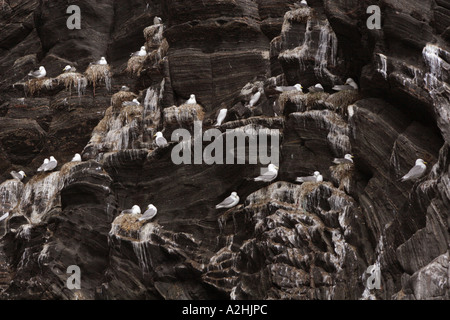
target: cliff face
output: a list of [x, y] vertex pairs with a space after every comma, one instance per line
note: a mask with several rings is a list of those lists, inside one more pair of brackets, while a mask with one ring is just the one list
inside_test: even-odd
[[[307, 8], [289, 0], [129, 1], [77, 1], [81, 9], [81, 30], [67, 30], [66, 1], [21, 1], [4, 1], [0, 13], [0, 216], [10, 213], [0, 224], [0, 299], [10, 299], [449, 299], [450, 145], [450, 5], [444, 0], [406, 1], [380, 0], [382, 29], [369, 30], [366, 25], [371, 1], [309, 0]], [[183, 128], [194, 134], [194, 123], [201, 120], [204, 130], [212, 128], [220, 108], [229, 109], [224, 124], [218, 127], [224, 138], [230, 133], [266, 134], [274, 138], [280, 133], [279, 175], [275, 181], [266, 183], [252, 181], [260, 172], [261, 164], [174, 164], [170, 156], [176, 143], [157, 149], [153, 135], [161, 130], [168, 141], [174, 129]], [[138, 203], [143, 210], [151, 202], [159, 209], [155, 219], [145, 223], [137, 221], [138, 215], [120, 213]], [[418, 182], [399, 182], [419, 157], [428, 162], [426, 174]], [[305, 89], [321, 82], [325, 93], [274, 92], [274, 86], [301, 84]], [[73, 264], [81, 268], [81, 290], [68, 290], [66, 269]], [[381, 288], [369, 290], [366, 285], [369, 265], [380, 266]], [[99, 80], [85, 70], [103, 55], [109, 64]], [[229, 210], [214, 207], [234, 190], [240, 197], [239, 205]], [[52, 154], [60, 163], [53, 173], [37, 173], [37, 167]], [[47, 69], [46, 80], [27, 82], [27, 72], [42, 65]], [[330, 88], [352, 77], [359, 85], [359, 90], [336, 92]], [[295, 177], [309, 175], [319, 169], [325, 182], [296, 184]], [[333, 165], [332, 159], [350, 152], [355, 164]], [[68, 63], [78, 69], [71, 82], [59, 75]], [[10, 170], [24, 170], [27, 175], [22, 182], [10, 179]], [[264, 92], [253, 108], [247, 105], [256, 91]], [[146, 57], [129, 57], [145, 44]], [[122, 106], [122, 102], [138, 98], [140, 106]], [[75, 153], [81, 153], [84, 162], [69, 162]], [[185, 104], [191, 93], [196, 95], [197, 104]], [[162, 17], [163, 25], [153, 25], [154, 16]], [[129, 86], [130, 92], [119, 91], [122, 85]]]

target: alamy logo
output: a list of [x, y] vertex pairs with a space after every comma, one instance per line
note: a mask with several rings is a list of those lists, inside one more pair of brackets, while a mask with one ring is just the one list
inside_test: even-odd
[[78, 265], [72, 265], [67, 268], [67, 274], [71, 274], [71, 276], [67, 278], [66, 284], [68, 289], [70, 290], [81, 289], [81, 271]]
[[366, 24], [368, 29], [372, 30], [375, 29], [381, 29], [381, 10], [379, 6], [375, 5], [370, 5], [367, 9], [366, 13], [371, 15], [367, 20]]
[[81, 10], [79, 6], [75, 5], [71, 5], [67, 8], [66, 12], [67, 14], [71, 14], [71, 15], [67, 20], [66, 24], [68, 29], [71, 30], [77, 29], [81, 29]]
[[366, 286], [369, 290], [376, 289], [381, 289], [381, 273], [379, 265], [377, 263], [369, 267], [366, 271], [366, 273], [370, 275], [367, 280], [366, 285]]
[[[249, 127], [234, 129], [227, 129], [225, 133], [216, 128], [208, 129], [203, 133], [201, 121], [194, 121], [194, 128], [193, 137], [187, 129], [177, 129], [172, 133], [171, 138], [172, 142], [179, 142], [172, 150], [171, 157], [174, 164], [206, 164], [210, 165], [215, 164], [257, 164], [266, 165], [270, 164], [279, 165], [279, 141], [280, 134], [278, 129], [268, 129], [264, 128], [256, 129]], [[209, 144], [204, 147], [204, 142], [210, 142]]]

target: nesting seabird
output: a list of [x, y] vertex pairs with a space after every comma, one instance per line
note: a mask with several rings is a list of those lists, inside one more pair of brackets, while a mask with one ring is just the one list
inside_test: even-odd
[[334, 158], [333, 163], [338, 164], [343, 164], [348, 163], [346, 164], [353, 163], [353, 156], [349, 154], [347, 154], [343, 157], [345, 158]]
[[147, 206], [147, 210], [144, 213], [138, 220], [141, 221], [145, 220], [149, 220], [156, 216], [157, 212], [157, 208], [152, 204], [150, 204]]
[[284, 92], [293, 91], [304, 92], [302, 91], [303, 87], [299, 84], [295, 84], [294, 86], [279, 86], [275, 87], [275, 90], [281, 93]]
[[80, 162], [82, 161], [81, 156], [79, 153], [76, 153], [72, 159], [71, 162]]
[[64, 73], [75, 72], [76, 70], [76, 68], [69, 65], [68, 65], [66, 66], [65, 66], [64, 70], [63, 68]]
[[302, 5], [307, 6], [308, 6], [308, 5], [306, 0], [302, 0], [301, 3]]
[[121, 214], [140, 214], [141, 212], [141, 210], [139, 206], [137, 205], [133, 205], [131, 209], [126, 209], [121, 211]]
[[153, 21], [154, 25], [157, 25], [162, 24], [162, 19], [160, 18], [161, 17], [155, 16]]
[[254, 181], [257, 181], [270, 182], [276, 178], [278, 174], [278, 170], [279, 168], [273, 164], [269, 164], [268, 169], [266, 172], [259, 176], [255, 178], [254, 177]]
[[231, 195], [226, 198], [220, 203], [216, 205], [216, 209], [225, 208], [231, 208], [237, 205], [238, 204], [240, 199], [236, 192], [232, 192]]
[[323, 92], [324, 92], [324, 90], [323, 86], [319, 83], [314, 86], [309, 87], [308, 90], [310, 93]]
[[99, 60], [95, 62], [89, 64], [98, 65], [107, 65], [107, 59], [106, 61], [105, 57], [101, 57], [100, 60]]
[[46, 76], [46, 69], [42, 66], [40, 66], [38, 70], [32, 71], [28, 74], [28, 76], [39, 79], [40, 78], [42, 78]]
[[37, 170], [39, 172], [43, 171], [47, 164], [48, 164], [49, 160], [50, 159], [46, 158], [43, 163]]
[[10, 212], [8, 212], [4, 214], [0, 217], [0, 221], [2, 221], [6, 219], [7, 217], [8, 219], [9, 213]]
[[415, 180], [423, 176], [427, 168], [426, 165], [428, 163], [421, 159], [417, 159], [413, 168], [411, 168], [409, 172], [401, 178], [401, 180], [402, 182], [410, 180]]
[[140, 56], [140, 57], [148, 55], [147, 54], [147, 52], [145, 46], [142, 46], [139, 51], [135, 52], [131, 54], [132, 58], [134, 56]]
[[255, 93], [251, 98], [249, 102], [249, 107], [253, 107], [259, 100], [261, 96], [261, 91], [257, 90], [259, 91]]
[[299, 183], [308, 182], [321, 182], [323, 181], [323, 177], [320, 173], [319, 171], [315, 171], [313, 176], [299, 177], [296, 178], [296, 182], [301, 182]]
[[153, 136], [156, 137], [155, 141], [158, 147], [166, 147], [168, 144], [167, 140], [164, 137], [162, 133], [163, 132], [158, 132]]
[[131, 101], [124, 101], [122, 104], [122, 106], [139, 106], [140, 104], [140, 103], [136, 98]]
[[358, 90], [358, 86], [355, 81], [351, 78], [348, 78], [345, 83], [344, 85], [335, 85], [332, 89], [336, 91], [351, 90]]
[[48, 162], [43, 169], [44, 172], [51, 171], [56, 168], [58, 162], [57, 161], [53, 156], [50, 156], [50, 158]]
[[187, 100], [186, 104], [197, 104], [195, 95], [193, 94], [191, 94], [189, 99]]
[[122, 86], [120, 90], [121, 91], [127, 92], [130, 91], [130, 88], [126, 86]]
[[18, 172], [14, 171], [11, 171], [10, 173], [13, 178], [20, 181], [25, 177], [26, 177], [26, 175], [23, 170]]
[[217, 122], [216, 122], [215, 126], [221, 126], [226, 117], [228, 109], [224, 108], [220, 110], [217, 118]]

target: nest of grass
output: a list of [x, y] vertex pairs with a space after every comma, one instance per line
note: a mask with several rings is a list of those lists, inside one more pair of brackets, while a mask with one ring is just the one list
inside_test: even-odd
[[131, 101], [136, 98], [137, 98], [137, 95], [132, 92], [128, 91], [120, 91], [116, 93], [111, 97], [111, 105], [114, 111], [120, 111], [122, 107], [122, 103], [126, 101]]
[[333, 111], [338, 112], [342, 114], [346, 112], [348, 106], [353, 104], [359, 100], [363, 98], [357, 90], [344, 90], [330, 95], [326, 100], [326, 104], [327, 108]]
[[27, 94], [32, 95], [36, 94], [34, 93], [39, 93], [43, 88], [50, 89], [53, 87], [53, 79], [43, 77], [45, 78], [35, 79], [31, 79], [24, 83], [24, 88]]
[[311, 15], [311, 9], [308, 7], [303, 7], [299, 8], [296, 8], [289, 11], [284, 15], [284, 19], [288, 21], [300, 23], [306, 23], [308, 19]]
[[78, 92], [84, 94], [85, 89], [88, 83], [88, 81], [86, 77], [79, 73], [71, 72], [67, 72], [69, 73], [63, 73], [57, 77], [56, 78], [58, 84], [63, 83], [65, 87], [66, 90], [71, 90], [72, 87], [77, 89]]
[[143, 65], [146, 58], [146, 56], [132, 56], [128, 61], [126, 71], [128, 74], [133, 75], [140, 76], [140, 72], [142, 71]]
[[203, 121], [205, 114], [202, 107], [198, 104], [184, 104], [179, 107], [174, 106], [164, 109], [164, 119], [165, 123], [169, 124], [173, 124], [192, 123], [195, 121]]
[[113, 107], [109, 107], [106, 111], [104, 116], [103, 119], [101, 119], [97, 126], [93, 129], [93, 136], [96, 135], [103, 135], [107, 132], [109, 127], [109, 123], [113, 116]]
[[350, 185], [351, 180], [354, 172], [354, 166], [353, 164], [343, 163], [345, 164], [334, 165], [336, 166], [331, 166], [330, 169], [331, 176], [339, 185], [339, 189], [341, 190], [345, 189], [348, 190]]
[[144, 225], [145, 221], [138, 221], [142, 214], [121, 214], [114, 220], [113, 225], [112, 232], [117, 235], [124, 237], [130, 238], [135, 240], [139, 240], [139, 233], [142, 226]]
[[91, 83], [94, 87], [94, 91], [97, 84], [101, 82], [104, 82], [109, 92], [111, 89], [111, 73], [110, 66], [108, 65], [90, 65], [85, 72], [85, 75], [88, 81], [88, 83]]
[[125, 126], [127, 123], [131, 123], [134, 119], [138, 117], [142, 117], [143, 111], [143, 106], [139, 105], [137, 106], [127, 106], [122, 109], [120, 115], [121, 120], [122, 118], [122, 122]]
[[146, 40], [148, 48], [157, 48], [163, 39], [163, 24], [159, 24], [161, 25], [154, 25], [147, 27], [143, 30], [144, 37]]

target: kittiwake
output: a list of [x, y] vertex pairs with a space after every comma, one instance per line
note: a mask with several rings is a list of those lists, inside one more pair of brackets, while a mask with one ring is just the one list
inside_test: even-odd
[[132, 53], [131, 56], [146, 56], [147, 54], [147, 52], [145, 46], [142, 46], [139, 51]]
[[39, 172], [43, 171], [46, 165], [48, 164], [49, 160], [50, 159], [46, 158], [43, 163], [37, 170]]
[[57, 161], [53, 156], [50, 156], [49, 162], [46, 164], [43, 170], [44, 172], [51, 171], [56, 168], [58, 162]]
[[231, 208], [237, 205], [238, 204], [240, 199], [236, 192], [232, 192], [231, 195], [226, 198], [220, 203], [216, 205], [216, 209], [225, 208]]
[[140, 103], [136, 98], [131, 101], [124, 101], [122, 104], [122, 106], [139, 106], [140, 104]]
[[303, 87], [299, 84], [297, 84], [293, 86], [279, 86], [275, 87], [275, 90], [281, 93], [283, 92], [292, 91], [304, 92], [302, 91]]
[[27, 75], [34, 78], [42, 78], [46, 76], [46, 69], [42, 66], [40, 66], [38, 70], [32, 71]]
[[72, 159], [71, 162], [80, 162], [82, 161], [81, 156], [79, 153], [76, 153]]
[[217, 118], [217, 122], [216, 122], [215, 126], [221, 126], [226, 117], [228, 109], [224, 108], [220, 110]]
[[428, 163], [421, 159], [417, 159], [415, 163], [415, 166], [411, 168], [409, 172], [401, 178], [402, 182], [410, 180], [415, 180], [423, 176], [427, 169], [426, 164]]
[[261, 96], [261, 91], [259, 91], [255, 93], [251, 98], [249, 102], [249, 107], [253, 107], [259, 100]]
[[157, 209], [153, 204], [149, 204], [147, 207], [147, 209], [144, 213], [138, 220], [138, 221], [149, 220], [156, 216], [157, 212]]
[[121, 211], [121, 214], [140, 214], [141, 212], [141, 210], [139, 206], [137, 205], [133, 205], [131, 209], [126, 209]]
[[166, 147], [168, 144], [167, 140], [164, 137], [162, 133], [163, 132], [158, 132], [153, 136], [156, 137], [155, 141], [158, 147]]
[[323, 177], [320, 173], [319, 171], [315, 171], [313, 176], [299, 177], [296, 178], [296, 182], [301, 182], [299, 183], [306, 182], [321, 182], [323, 181]]
[[335, 85], [332, 89], [336, 91], [349, 90], [358, 90], [358, 86], [355, 81], [351, 78], [348, 78], [345, 83], [344, 85]]
[[153, 22], [154, 25], [157, 25], [162, 24], [162, 19], [160, 17], [156, 16], [155, 15]]
[[186, 104], [196, 104], [197, 102], [196, 103], [196, 98], [194, 94], [191, 94], [189, 99], [187, 100]]
[[273, 164], [269, 164], [268, 169], [265, 173], [255, 178], [254, 177], [254, 181], [257, 181], [270, 182], [276, 178], [278, 174], [278, 170], [279, 168]]
[[18, 172], [14, 171], [11, 171], [10, 173], [13, 178], [20, 181], [25, 177], [26, 177], [26, 175], [23, 170]]
[[324, 92], [324, 90], [323, 86], [319, 83], [314, 86], [309, 87], [308, 90], [310, 93], [323, 92]]
[[68, 65], [66, 66], [65, 66], [64, 70], [63, 68], [64, 73], [75, 72], [76, 70], [76, 68], [69, 65]]
[[353, 156], [349, 154], [347, 154], [343, 157], [345, 158], [334, 158], [333, 163], [338, 164], [343, 164], [345, 163], [350, 164], [348, 163], [353, 163]]
[[122, 86], [120, 90], [121, 91], [127, 92], [130, 91], [130, 88], [126, 86]]

